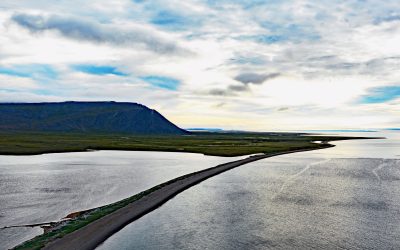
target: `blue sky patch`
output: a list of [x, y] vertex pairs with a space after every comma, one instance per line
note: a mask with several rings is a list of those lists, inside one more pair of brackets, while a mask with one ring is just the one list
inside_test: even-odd
[[162, 10], [158, 12], [151, 18], [150, 22], [160, 27], [175, 30], [181, 30], [187, 28], [192, 28], [196, 26], [200, 25], [200, 20], [193, 17], [190, 17], [179, 14], [179, 13], [167, 10]]
[[0, 67], [0, 74], [3, 74], [11, 76], [21, 77], [34, 78], [34, 79], [41, 78], [49, 78], [53, 79], [57, 78], [58, 74], [50, 65], [40, 64], [29, 64], [27, 65], [14, 65], [11, 67]]
[[168, 77], [160, 76], [147, 76], [139, 78], [149, 83], [154, 86], [170, 90], [177, 90], [178, 86], [180, 85], [180, 81], [176, 79]]
[[0, 68], [0, 74], [12, 76], [21, 77], [31, 77], [31, 74], [27, 72], [23, 72], [19, 70], [8, 68]]
[[369, 94], [366, 95], [362, 97], [360, 102], [365, 104], [372, 103], [382, 103], [393, 100], [400, 97], [400, 86], [385, 86], [383, 87], [372, 88], [369, 90]]
[[120, 71], [115, 67], [111, 66], [107, 66], [89, 65], [74, 65], [73, 68], [74, 70], [89, 74], [98, 75], [109, 75], [126, 76], [128, 75]]
[[178, 25], [184, 25], [185, 23], [185, 19], [181, 16], [175, 13], [167, 11], [159, 11], [151, 20], [151, 22], [154, 24], [162, 26], [168, 26], [173, 25], [171, 26]]
[[289, 40], [289, 37], [280, 35], [256, 35], [258, 36], [254, 36], [253, 38], [256, 42], [270, 44], [282, 42]]
[[242, 6], [244, 10], [245, 9], [249, 9], [254, 8], [259, 6], [268, 5], [273, 5], [280, 4], [280, 1], [274, 0], [230, 0], [226, 1], [222, 0], [217, 1], [213, 0], [206, 0], [206, 3], [210, 6], [215, 8], [218, 7], [223, 6], [226, 4]]
[[314, 31], [311, 27], [304, 25], [291, 24], [289, 25], [280, 25], [276, 23], [270, 22], [261, 22], [261, 26], [267, 30], [269, 34], [261, 34], [244, 36], [240, 36], [238, 40], [252, 40], [259, 43], [272, 44], [284, 42], [289, 42], [316, 41], [321, 38], [319, 34]]

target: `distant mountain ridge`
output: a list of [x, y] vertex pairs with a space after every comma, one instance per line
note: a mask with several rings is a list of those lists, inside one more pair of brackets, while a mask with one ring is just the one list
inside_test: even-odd
[[121, 133], [155, 135], [160, 134], [184, 134], [188, 132], [176, 126], [155, 110], [151, 109], [141, 104], [125, 102], [51, 102], [47, 103], [0, 103], [0, 131], [22, 131], [45, 132], [84, 132]]

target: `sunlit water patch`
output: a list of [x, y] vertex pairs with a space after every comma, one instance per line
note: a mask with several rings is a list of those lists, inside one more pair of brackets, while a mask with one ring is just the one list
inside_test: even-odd
[[[237, 158], [212, 157], [196, 154], [185, 153], [151, 152], [103, 151], [89, 152], [50, 154], [31, 156], [0, 156], [0, 228], [6, 226], [32, 224], [59, 220], [71, 212], [78, 211], [100, 206], [117, 201], [179, 176], [230, 161]], [[7, 249], [42, 232], [41, 228], [9, 228], [0, 230], [0, 249]]]
[[[396, 148], [399, 144], [398, 135], [394, 134], [388, 140], [368, 141], [338, 142], [339, 147], [270, 158], [248, 164], [209, 179], [180, 194], [160, 208], [132, 223], [104, 242], [98, 249], [102, 250], [115, 249], [343, 249], [400, 249], [400, 225], [400, 162]], [[346, 143], [347, 151], [340, 147]]]

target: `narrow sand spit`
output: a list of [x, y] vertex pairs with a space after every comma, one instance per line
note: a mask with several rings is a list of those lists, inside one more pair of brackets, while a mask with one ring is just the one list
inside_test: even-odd
[[69, 250], [74, 249], [87, 250], [94, 249], [109, 237], [133, 221], [150, 212], [181, 192], [211, 177], [226, 171], [248, 163], [270, 157], [291, 153], [313, 150], [316, 149], [307, 149], [303, 150], [296, 150], [271, 154], [262, 154], [254, 155], [244, 159], [223, 164], [204, 170], [187, 175], [185, 179], [179, 179], [147, 195], [140, 199], [133, 202], [128, 205], [101, 218], [61, 238], [48, 243], [43, 249]]

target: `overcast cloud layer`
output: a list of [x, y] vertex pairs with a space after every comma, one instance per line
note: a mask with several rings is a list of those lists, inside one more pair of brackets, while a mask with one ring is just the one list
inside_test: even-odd
[[20, 0], [0, 4], [0, 102], [24, 102], [82, 100], [108, 100], [138, 102], [158, 110], [181, 127], [217, 127], [231, 129], [262, 130], [337, 129], [364, 129], [400, 126], [400, 3], [396, 0], [383, 1], [375, 0], [348, 0], [332, 1], [324, 0], [222, 1], [176, 0], [164, 1], [75, 1]]

